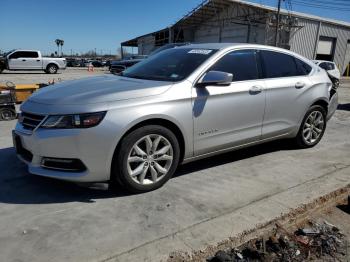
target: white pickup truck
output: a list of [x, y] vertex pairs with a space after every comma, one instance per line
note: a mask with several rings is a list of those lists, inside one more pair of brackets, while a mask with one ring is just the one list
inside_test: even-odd
[[66, 58], [46, 57], [42, 57], [41, 52], [34, 50], [10, 50], [12, 51], [5, 53], [4, 57], [0, 57], [0, 74], [4, 69], [11, 70], [42, 70], [49, 74], [53, 74], [57, 73], [58, 69], [66, 69]]

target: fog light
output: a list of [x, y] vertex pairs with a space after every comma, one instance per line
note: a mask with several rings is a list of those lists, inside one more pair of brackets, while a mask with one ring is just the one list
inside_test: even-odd
[[78, 159], [55, 158], [44, 157], [43, 157], [41, 161], [41, 167], [45, 168], [46, 169], [50, 169], [62, 171], [75, 172], [82, 172], [86, 170], [86, 168], [82, 161]]

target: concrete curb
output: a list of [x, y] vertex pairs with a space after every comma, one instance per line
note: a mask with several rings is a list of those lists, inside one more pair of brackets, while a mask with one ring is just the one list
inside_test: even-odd
[[316, 179], [312, 179], [307, 182], [277, 193], [273, 195], [253, 202], [224, 214], [200, 222], [173, 234], [162, 237], [149, 242], [125, 252], [113, 255], [101, 260], [102, 261], [165, 261], [169, 258], [169, 254], [177, 250], [181, 250], [182, 254], [188, 254], [188, 258], [192, 255], [210, 247], [219, 246], [220, 248], [232, 245], [237, 245], [251, 238], [253, 233], [271, 224], [278, 220], [304, 212], [309, 208], [314, 208], [315, 204], [336, 196], [340, 194], [350, 194], [350, 166], [343, 166], [338, 166], [332, 171]]

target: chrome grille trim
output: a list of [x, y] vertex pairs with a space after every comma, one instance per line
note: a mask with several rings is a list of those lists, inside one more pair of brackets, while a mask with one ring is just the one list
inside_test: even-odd
[[22, 125], [24, 129], [33, 130], [38, 127], [40, 123], [44, 120], [45, 116], [46, 115], [40, 115], [31, 113], [23, 112], [22, 111], [20, 118], [20, 122]]

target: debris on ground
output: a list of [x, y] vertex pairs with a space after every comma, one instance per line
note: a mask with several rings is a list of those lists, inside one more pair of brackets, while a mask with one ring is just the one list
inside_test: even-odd
[[294, 261], [317, 260], [346, 261], [347, 257], [347, 246], [346, 239], [337, 227], [326, 221], [318, 222], [310, 222], [308, 224], [292, 233], [285, 229], [279, 224], [273, 235], [267, 238], [252, 240], [240, 247], [225, 251], [221, 250], [216, 253], [214, 257], [207, 259], [208, 262], [220, 262], [243, 261]]

